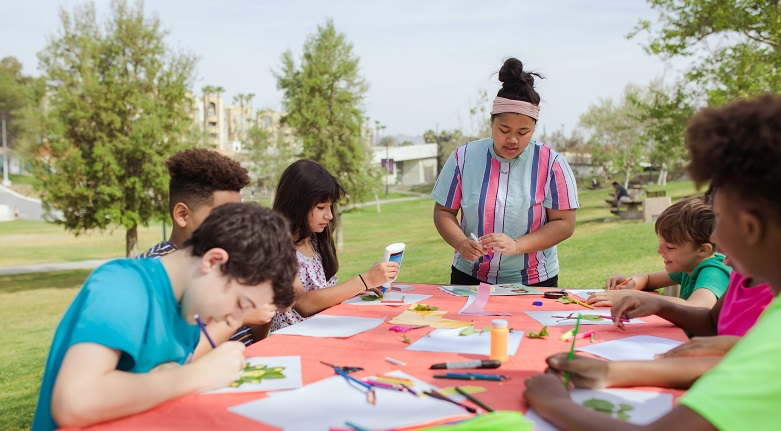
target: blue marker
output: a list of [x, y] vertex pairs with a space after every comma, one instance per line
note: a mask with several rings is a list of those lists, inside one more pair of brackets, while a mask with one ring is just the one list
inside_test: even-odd
[[[478, 238], [474, 233], [470, 233], [470, 238], [479, 243], [479, 239]], [[484, 254], [484, 258], [489, 262], [491, 261], [491, 257], [488, 253]]]

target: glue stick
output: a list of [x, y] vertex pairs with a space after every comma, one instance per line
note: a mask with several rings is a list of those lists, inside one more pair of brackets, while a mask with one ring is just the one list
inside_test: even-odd
[[[400, 269], [404, 252], [406, 245], [403, 243], [395, 243], [387, 246], [383, 257], [383, 261], [387, 262], [389, 261], [398, 263]], [[391, 286], [391, 284], [395, 279], [383, 284], [383, 291]]]
[[491, 329], [490, 333], [491, 339], [491, 346], [489, 359], [504, 362], [508, 361], [508, 339], [509, 329], [507, 320], [501, 319], [495, 319], [491, 321]]

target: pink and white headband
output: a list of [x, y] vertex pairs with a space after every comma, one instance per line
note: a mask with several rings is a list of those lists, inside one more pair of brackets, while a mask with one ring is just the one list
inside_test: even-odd
[[525, 115], [534, 119], [534, 120], [538, 120], [539, 114], [539, 106], [533, 104], [528, 102], [500, 97], [496, 97], [494, 100], [491, 115], [506, 113], [515, 113]]

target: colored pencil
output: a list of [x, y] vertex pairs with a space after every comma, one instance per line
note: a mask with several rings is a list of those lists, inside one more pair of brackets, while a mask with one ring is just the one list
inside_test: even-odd
[[494, 410], [490, 407], [467, 392], [462, 390], [460, 387], [456, 386], [454, 387], [457, 392], [462, 395], [468, 399], [472, 402], [488, 412], [493, 412]]
[[577, 304], [585, 307], [590, 309], [594, 309], [594, 307], [586, 303], [572, 297], [568, 296], [569, 301], [573, 302]]
[[[572, 360], [574, 356], [574, 352], [581, 316], [579, 313], [577, 318], [576, 325], [573, 332], [573, 338], [570, 350], [568, 356], [568, 361]], [[565, 371], [564, 377], [565, 375], [564, 386], [566, 387], [568, 386], [569, 378], [569, 371]]]
[[476, 409], [466, 405], [458, 402], [444, 395], [433, 389], [424, 392], [425, 394], [435, 398], [449, 402], [459, 406], [464, 409], [471, 413], [477, 413]]
[[216, 346], [214, 342], [208, 333], [206, 329], [206, 326], [198, 314], [194, 314], [194, 318], [201, 329], [206, 338], [212, 347], [212, 348], [216, 348]]
[[621, 283], [615, 286], [614, 289], [618, 289], [627, 284], [628, 282], [633, 280], [633, 277], [629, 277]]

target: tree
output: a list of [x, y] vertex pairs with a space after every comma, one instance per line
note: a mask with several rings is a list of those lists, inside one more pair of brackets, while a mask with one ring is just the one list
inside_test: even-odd
[[[323, 26], [318, 26], [316, 34], [308, 36], [298, 66], [290, 50], [283, 53], [281, 70], [274, 72], [278, 88], [283, 91], [283, 103], [287, 113], [282, 119], [283, 123], [290, 125], [303, 141], [303, 157], [317, 161], [342, 181], [348, 194], [347, 201], [364, 196], [377, 187], [378, 181], [377, 169], [371, 165], [371, 148], [364, 143], [361, 134], [365, 119], [362, 105], [368, 85], [359, 74], [359, 60], [352, 52], [352, 45], [343, 34], [337, 31], [332, 20], [328, 19]], [[337, 213], [333, 216], [337, 235], [337, 246], [341, 246], [341, 216]]]
[[452, 131], [448, 131], [436, 132], [432, 130], [426, 131], [423, 136], [426, 143], [437, 143], [437, 172], [441, 171], [444, 164], [453, 151], [459, 146], [464, 144], [474, 139], [470, 137], [466, 137], [461, 130], [455, 129]]
[[31, 139], [31, 135], [36, 131], [36, 108], [40, 101], [42, 94], [40, 87], [41, 80], [27, 76], [22, 73], [22, 65], [15, 57], [5, 57], [0, 62], [0, 119], [4, 124], [4, 136], [0, 137], [3, 141], [3, 185], [9, 184], [7, 180], [10, 155], [12, 151], [18, 155], [24, 148], [20, 147]]
[[694, 59], [686, 77], [709, 105], [720, 105], [738, 97], [744, 97], [763, 92], [781, 92], [781, 7], [778, 0], [729, 0], [721, 1], [699, 0], [647, 0], [654, 10], [659, 12], [656, 22], [642, 19], [628, 37], [634, 37], [643, 31], [651, 35], [645, 49], [650, 53], [666, 57], [689, 57]]
[[295, 148], [290, 142], [286, 142], [284, 137], [279, 133], [273, 134], [256, 126], [248, 130], [246, 148], [250, 162], [247, 166], [253, 176], [271, 192], [271, 201], [273, 202], [276, 189], [280, 177], [285, 168], [298, 158]]
[[648, 88], [647, 98], [631, 97], [630, 101], [639, 108], [639, 121], [643, 123], [642, 136], [653, 146], [648, 156], [653, 165], [658, 165], [660, 169], [657, 185], [666, 185], [668, 170], [675, 164], [684, 160], [688, 153], [685, 144], [684, 132], [689, 120], [696, 110], [690, 103], [691, 96], [686, 93], [685, 86], [681, 83], [671, 86], [665, 86], [662, 81], [651, 82]]
[[613, 167], [625, 174], [625, 186], [628, 185], [631, 175], [638, 170], [641, 162], [646, 161], [649, 148], [647, 141], [642, 133], [643, 127], [640, 109], [632, 100], [645, 100], [645, 96], [640, 88], [628, 84], [622, 99], [615, 103], [612, 99], [601, 99], [597, 104], [592, 104], [580, 118], [580, 125], [591, 133], [589, 141], [592, 148], [592, 158], [594, 162], [601, 165], [603, 170], [607, 175]]
[[173, 53], [162, 41], [167, 33], [162, 29], [159, 18], [145, 16], [142, 2], [130, 8], [125, 0], [113, 0], [109, 17], [104, 24], [96, 21], [94, 3], [77, 7], [72, 14], [61, 10], [62, 32], [38, 55], [49, 86], [47, 118], [52, 126], [39, 151], [47, 156], [35, 162], [36, 170], [43, 183], [42, 199], [46, 208], [62, 210], [63, 219], [56, 221], [77, 234], [90, 230], [119, 225], [126, 229], [126, 255], [132, 257], [137, 254], [137, 226], [168, 215], [168, 176], [163, 162], [170, 156], [188, 145], [183, 140], [190, 128], [188, 86], [193, 76], [195, 57], [185, 53]]

